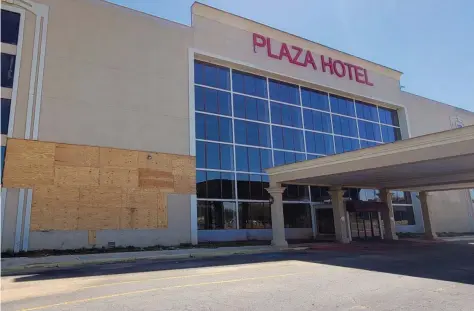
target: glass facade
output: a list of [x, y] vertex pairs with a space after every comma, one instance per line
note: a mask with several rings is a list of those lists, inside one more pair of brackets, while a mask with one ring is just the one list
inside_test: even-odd
[[[396, 111], [343, 97], [216, 65], [195, 61], [194, 67], [195, 79], [195, 103], [198, 215], [200, 229], [220, 229], [224, 228], [243, 229], [270, 228], [271, 222], [268, 201], [269, 197], [265, 189], [269, 184], [268, 176], [263, 172], [266, 168], [374, 146], [401, 139]], [[285, 220], [285, 228], [311, 228], [310, 203], [328, 201], [327, 189], [320, 187], [285, 185], [287, 189], [283, 195]]]

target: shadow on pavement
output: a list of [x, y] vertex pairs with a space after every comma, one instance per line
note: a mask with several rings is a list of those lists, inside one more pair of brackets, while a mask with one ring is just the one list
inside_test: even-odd
[[195, 259], [164, 261], [143, 260], [125, 263], [87, 265], [73, 268], [57, 268], [35, 273], [17, 273], [15, 282], [22, 282], [107, 275], [115, 275], [132, 273], [212, 267], [293, 260], [358, 269], [416, 277], [425, 278], [469, 284], [474, 284], [474, 246], [467, 242], [435, 243], [417, 243], [406, 241], [380, 242], [357, 242], [349, 245], [327, 244], [331, 246], [324, 248], [319, 243], [307, 250], [269, 253], [264, 254], [240, 255], [202, 259]]

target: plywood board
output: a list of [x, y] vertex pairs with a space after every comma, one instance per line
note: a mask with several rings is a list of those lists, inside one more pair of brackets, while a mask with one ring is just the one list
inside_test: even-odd
[[129, 189], [128, 196], [127, 207], [130, 211], [131, 227], [135, 229], [155, 228], [157, 226], [152, 222], [157, 219], [157, 207], [158, 203], [156, 190], [148, 190], [142, 189], [136, 188], [138, 189]]
[[138, 168], [144, 168], [151, 169], [160, 171], [172, 173], [173, 167], [173, 160], [179, 157], [173, 154], [160, 153], [144, 152], [138, 152]]
[[119, 229], [119, 219], [122, 206], [122, 189], [118, 187], [80, 187], [79, 208], [79, 217], [78, 226], [79, 230]]
[[167, 201], [168, 194], [166, 193], [161, 193], [159, 194], [158, 195], [158, 203], [157, 216], [157, 220], [155, 224], [156, 228], [167, 228], [168, 226], [168, 212]]
[[100, 147], [100, 166], [103, 167], [107, 166], [123, 168], [137, 168], [138, 155], [138, 151], [118, 149]]
[[171, 172], [161, 171], [142, 168], [138, 168], [139, 180], [139, 187], [143, 188], [158, 189], [168, 189], [173, 192], [174, 188], [174, 178]]
[[89, 230], [88, 233], [88, 244], [91, 245], [95, 245], [96, 243], [96, 231], [94, 230]]
[[80, 145], [60, 144], [56, 144], [55, 153], [55, 165], [71, 166], [88, 167], [99, 167], [99, 147]]
[[178, 158], [174, 159], [172, 164], [173, 166], [173, 175], [187, 175], [196, 170], [195, 158], [191, 156], [179, 156]]
[[100, 186], [117, 186], [127, 188], [133, 188], [138, 187], [138, 169], [116, 168], [107, 167], [103, 168], [103, 166], [100, 170]]
[[174, 193], [185, 194], [195, 194], [196, 192], [196, 182], [195, 175], [191, 174], [189, 175], [178, 175], [174, 176]]
[[54, 180], [54, 152], [55, 144], [28, 140], [9, 139], [6, 151], [6, 155], [3, 179], [4, 186], [14, 188], [31, 188], [35, 185], [52, 185]]
[[40, 186], [33, 189], [32, 211], [31, 218], [31, 231], [42, 230], [77, 230], [77, 226], [79, 202], [79, 189], [74, 187]]
[[64, 166], [56, 165], [55, 170], [54, 183], [59, 186], [63, 185], [74, 186], [99, 186], [99, 168], [91, 167], [84, 167]]

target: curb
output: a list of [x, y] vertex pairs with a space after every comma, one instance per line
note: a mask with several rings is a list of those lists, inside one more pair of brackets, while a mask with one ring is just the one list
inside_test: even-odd
[[42, 269], [71, 267], [87, 265], [102, 264], [121, 263], [134, 262], [140, 260], [159, 260], [159, 261], [183, 259], [198, 259], [216, 257], [221, 257], [233, 255], [239, 255], [291, 251], [299, 251], [307, 249], [309, 247], [295, 247], [293, 248], [274, 248], [268, 249], [246, 250], [221, 251], [205, 253], [193, 253], [164, 255], [146, 256], [139, 256], [127, 258], [116, 258], [93, 260], [81, 260], [69, 262], [46, 263], [30, 264], [17, 267], [2, 269], [1, 274], [5, 276], [23, 271]]

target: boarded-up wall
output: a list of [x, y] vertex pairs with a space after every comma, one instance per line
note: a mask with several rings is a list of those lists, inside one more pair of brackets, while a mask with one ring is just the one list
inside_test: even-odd
[[9, 138], [4, 171], [4, 186], [10, 188], [33, 188], [33, 195], [31, 221], [31, 230], [84, 230], [168, 228], [167, 193], [195, 194], [195, 158], [190, 156], [87, 146], [62, 144]]

